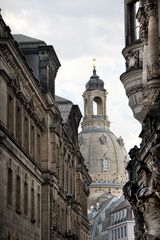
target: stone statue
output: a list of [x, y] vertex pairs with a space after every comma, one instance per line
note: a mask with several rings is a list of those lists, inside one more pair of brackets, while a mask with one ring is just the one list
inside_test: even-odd
[[139, 65], [139, 52], [138, 51], [134, 51], [133, 53], [133, 51], [129, 51], [127, 55], [126, 56], [126, 66], [128, 70], [133, 68], [137, 68]]

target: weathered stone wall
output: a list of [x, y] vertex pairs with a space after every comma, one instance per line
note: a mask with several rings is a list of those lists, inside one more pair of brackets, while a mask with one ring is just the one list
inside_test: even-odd
[[[21, 53], [2, 17], [0, 15], [0, 200], [0, 239], [50, 240], [59, 239], [88, 239], [89, 225], [87, 218], [87, 199], [89, 195], [88, 185], [91, 183], [91, 179], [84, 164], [84, 160], [79, 150], [77, 143], [74, 139], [78, 139], [78, 135], [74, 136], [78, 131], [78, 126], [80, 119], [80, 114], [72, 109], [70, 116], [76, 115], [78, 120], [75, 124], [75, 129], [72, 134], [69, 134], [73, 126], [66, 124], [62, 124], [62, 117], [58, 108], [54, 100], [54, 86], [48, 86], [48, 93], [41, 90], [39, 83]], [[58, 58], [52, 48], [45, 45], [41, 50], [47, 49], [49, 66], [59, 68]]]
[[[139, 148], [136, 146], [129, 151], [130, 159], [127, 168], [129, 175], [129, 180], [124, 187], [124, 193], [126, 198], [130, 201], [135, 217], [135, 240], [144, 239], [160, 239], [160, 232], [159, 228], [160, 220], [160, 192], [159, 164], [160, 154], [159, 155], [160, 147], [160, 134], [159, 130], [160, 124], [160, 116], [159, 112], [160, 106], [159, 95], [160, 85], [159, 62], [159, 1], [155, 0], [146, 0], [141, 2], [136, 16], [140, 24], [139, 28], [140, 32], [140, 41], [142, 45], [142, 59], [143, 59], [141, 80], [141, 90], [142, 96], [141, 100], [137, 103], [137, 108], [141, 103], [142, 107], [139, 113], [140, 118], [135, 113], [133, 107], [132, 109], [136, 118], [142, 123], [142, 130], [140, 134], [142, 141]], [[131, 2], [130, 0], [130, 6], [126, 0], [125, 2], [128, 13], [132, 5], [139, 1]], [[128, 48], [137, 46], [137, 42], [132, 42], [131, 46], [126, 45], [126, 49]], [[126, 19], [126, 25], [129, 27], [130, 18]], [[129, 70], [132, 74], [133, 69]], [[131, 79], [134, 83], [135, 78]], [[135, 95], [138, 93], [135, 90]], [[128, 76], [128, 83], [130, 79]], [[130, 74], [126, 72], [125, 74]]]

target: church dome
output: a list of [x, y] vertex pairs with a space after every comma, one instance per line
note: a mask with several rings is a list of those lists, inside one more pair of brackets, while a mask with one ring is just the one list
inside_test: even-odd
[[88, 202], [88, 206], [90, 206], [105, 193], [109, 193], [115, 196], [120, 196], [122, 193], [122, 187], [126, 180], [126, 172], [125, 168], [128, 160], [128, 156], [126, 151], [124, 145], [123, 139], [120, 137], [116, 137], [114, 133], [110, 129], [110, 122], [108, 119], [106, 102], [108, 93], [104, 87], [104, 82], [97, 76], [96, 71], [94, 66], [93, 71], [93, 75], [87, 83], [85, 92], [83, 93], [84, 107], [84, 117], [82, 123], [82, 130], [79, 136], [79, 142], [80, 150], [83, 156], [90, 175], [92, 179], [92, 183], [90, 187], [90, 196]]
[[[123, 140], [121, 137], [117, 138], [113, 132], [112, 132], [108, 129], [96, 128], [92, 128], [94, 129], [84, 129], [79, 135], [79, 143], [82, 154], [84, 157], [86, 161], [85, 161], [91, 175], [95, 175], [93, 180], [99, 181], [97, 180], [103, 180], [98, 178], [102, 178], [107, 179], [111, 181], [123, 181], [123, 180], [125, 173], [125, 163], [127, 160], [127, 153], [125, 149]], [[96, 176], [97, 174], [97, 178], [96, 180]]]
[[103, 79], [102, 81], [96, 73], [96, 69], [94, 67], [93, 71], [93, 75], [89, 78], [91, 79], [87, 82], [86, 86], [86, 90], [95, 90], [97, 89], [104, 90], [104, 84]]

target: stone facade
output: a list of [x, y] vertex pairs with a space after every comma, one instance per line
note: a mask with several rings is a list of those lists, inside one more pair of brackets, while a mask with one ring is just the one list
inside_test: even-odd
[[[126, 72], [122, 74], [121, 79], [126, 90], [126, 93], [129, 98], [130, 105], [136, 119], [142, 123], [142, 130], [140, 134], [142, 141], [139, 148], [136, 146], [129, 151], [130, 159], [127, 168], [129, 175], [129, 180], [124, 187], [124, 192], [125, 196], [129, 201], [132, 207], [135, 217], [135, 239], [138, 240], [142, 239], [149, 240], [160, 239], [160, 230], [159, 226], [160, 222], [160, 179], [159, 175], [160, 167], [160, 117], [159, 113], [160, 109], [160, 85], [159, 62], [159, 55], [160, 11], [160, 2], [156, 0], [132, 1], [126, 0], [125, 2], [126, 46], [123, 53], [126, 60], [126, 54], [131, 47], [135, 51], [141, 45], [141, 57], [142, 61], [141, 68], [136, 66], [130, 69], [126, 68]], [[135, 33], [138, 29], [139, 34], [137, 40], [135, 37]], [[134, 28], [136, 22], [138, 28]], [[130, 87], [130, 94], [128, 93]]]
[[79, 136], [79, 141], [80, 149], [85, 159], [86, 165], [92, 178], [92, 183], [90, 186], [90, 196], [88, 202], [88, 206], [89, 208], [97, 202], [105, 200], [108, 194], [112, 194], [115, 196], [120, 196], [122, 193], [122, 187], [126, 180], [126, 172], [125, 167], [129, 158], [125, 149], [123, 140], [120, 136], [118, 139], [110, 129], [110, 122], [107, 115], [107, 92], [104, 86], [104, 82], [99, 77], [96, 72], [95, 65], [93, 69], [93, 74], [89, 80], [86, 85], [86, 89], [83, 94], [84, 104], [84, 117], [82, 123], [82, 130]]
[[23, 240], [50, 240], [75, 239], [88, 240], [89, 223], [87, 219], [87, 199], [89, 195], [89, 186], [91, 179], [85, 166], [84, 159], [79, 151], [78, 140], [78, 126], [81, 118], [81, 114], [79, 108], [71, 102], [64, 120], [63, 112], [61, 108], [62, 102], [59, 97], [55, 97], [55, 79], [60, 63], [56, 54], [52, 46], [48, 46], [45, 42], [21, 35], [12, 36], [9, 28], [5, 23], [0, 14], [0, 240]]

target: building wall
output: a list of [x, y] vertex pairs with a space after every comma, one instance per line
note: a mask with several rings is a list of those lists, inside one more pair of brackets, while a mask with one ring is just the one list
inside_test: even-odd
[[[48, 86], [48, 91], [44, 92], [40, 87], [39, 83], [21, 53], [2, 17], [0, 15], [0, 112], [0, 195], [1, 199], [0, 210], [0, 239], [22, 239], [26, 240], [37, 239], [47, 240], [58, 239], [88, 239], [89, 223], [87, 219], [87, 199], [89, 195], [88, 185], [92, 182], [84, 164], [84, 160], [77, 145], [70, 136], [68, 132], [68, 124], [62, 124], [62, 119], [61, 114], [54, 100], [54, 92], [52, 87]], [[56, 55], [52, 48], [45, 45], [44, 47], [49, 52], [48, 56], [50, 61], [55, 65], [58, 71], [59, 64]], [[78, 128], [78, 123], [75, 123], [75, 128]], [[78, 140], [78, 136], [74, 136]]]
[[118, 239], [121, 240], [134, 240], [134, 221], [129, 221], [131, 222], [126, 221], [126, 222], [119, 224], [115, 225], [117, 226], [112, 226], [109, 230], [109, 239], [118, 240]]
[[[159, 17], [160, 11], [159, 12], [160, 2], [157, 0], [149, 0], [139, 1], [125, 0], [125, 21], [126, 43], [123, 52], [126, 62], [126, 71], [122, 74], [121, 79], [126, 91], [134, 117], [142, 124], [142, 130], [139, 136], [142, 139], [140, 147], [135, 146], [129, 151], [130, 159], [127, 168], [129, 175], [129, 180], [123, 188], [125, 196], [129, 201], [132, 207], [135, 217], [135, 225], [134, 232], [136, 240], [145, 238], [146, 239], [160, 239], [160, 233], [159, 225], [160, 221], [159, 212], [160, 207], [159, 190], [159, 170], [159, 149], [160, 140], [159, 135], [160, 117], [159, 113], [160, 105], [160, 97], [159, 46], [159, 31], [160, 21]], [[135, 33], [138, 29], [138, 38], [135, 38]], [[135, 23], [138, 23], [136, 31], [135, 27]], [[138, 8], [133, 8], [136, 4]], [[135, 10], [133, 15], [133, 9]]]

